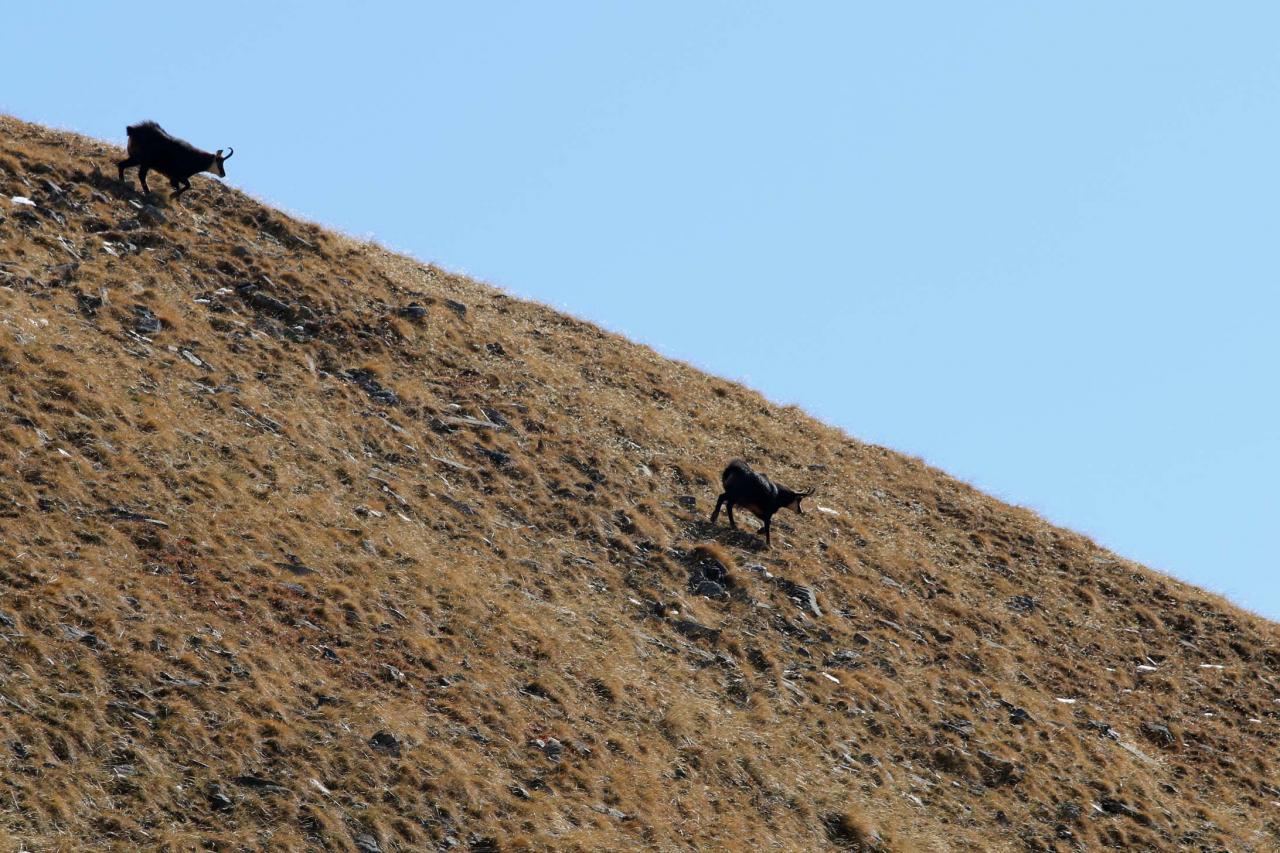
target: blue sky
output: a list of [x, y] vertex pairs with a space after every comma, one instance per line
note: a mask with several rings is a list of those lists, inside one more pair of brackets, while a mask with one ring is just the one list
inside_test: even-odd
[[1273, 618], [1280, 617], [1273, 530], [1280, 507], [1280, 406], [1276, 403], [1280, 178], [1280, 7], [1262, 3], [612, 3], [231, 3], [173, 4], [25, 3], [6, 8], [5, 78], [0, 111], [121, 142], [125, 124], [146, 117], [207, 148], [236, 146], [228, 181], [277, 206], [562, 308], [811, 412], [861, 438], [920, 456], [987, 491], [1082, 532], [1125, 555], [1198, 584]]

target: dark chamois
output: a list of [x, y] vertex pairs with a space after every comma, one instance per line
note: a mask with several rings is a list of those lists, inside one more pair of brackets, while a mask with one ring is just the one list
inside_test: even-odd
[[123, 182], [125, 169], [135, 166], [139, 167], [139, 179], [143, 191], [149, 193], [146, 176], [151, 169], [166, 175], [174, 189], [171, 197], [176, 198], [191, 186], [190, 177], [205, 170], [219, 177], [225, 177], [223, 163], [234, 154], [232, 147], [224, 157], [221, 148], [212, 153], [196, 148], [186, 141], [171, 136], [153, 121], [147, 121], [128, 127], [127, 159], [118, 162], [119, 178]]
[[753, 471], [747, 463], [739, 459], [730, 461], [722, 474], [723, 492], [719, 496], [710, 520], [714, 524], [723, 505], [727, 506], [727, 512], [730, 526], [737, 529], [733, 513], [735, 505], [747, 510], [764, 522], [761, 531], [770, 545], [771, 517], [782, 507], [792, 507], [802, 515], [801, 500], [813, 494], [813, 488], [801, 493], [776, 484], [767, 477]]

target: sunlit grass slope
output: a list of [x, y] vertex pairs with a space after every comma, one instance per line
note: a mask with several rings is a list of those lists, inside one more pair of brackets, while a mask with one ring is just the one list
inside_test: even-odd
[[[930, 468], [582, 322], [441, 270], [287, 217], [205, 176], [176, 204], [114, 180], [118, 148], [0, 117], [0, 850], [771, 850], [1276, 850], [1279, 846], [1280, 631], [1218, 598], [1124, 560]], [[794, 488], [817, 487], [804, 515], [780, 513], [769, 550], [750, 531], [708, 525], [722, 463], [737, 455]]]

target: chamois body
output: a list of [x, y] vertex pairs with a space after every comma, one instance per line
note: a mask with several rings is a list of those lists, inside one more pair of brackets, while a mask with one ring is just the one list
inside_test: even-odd
[[124, 181], [124, 171], [134, 166], [139, 167], [139, 179], [143, 192], [150, 192], [147, 182], [148, 171], [154, 170], [166, 176], [175, 190], [171, 197], [176, 198], [191, 186], [190, 178], [198, 172], [207, 172], [225, 178], [224, 161], [233, 155], [235, 149], [228, 149], [228, 154], [223, 156], [221, 148], [212, 153], [199, 149], [187, 142], [170, 135], [152, 120], [127, 127], [127, 158], [117, 163], [120, 181]]
[[764, 523], [761, 529], [767, 544], [771, 545], [770, 534], [772, 516], [782, 507], [791, 507], [802, 515], [801, 500], [813, 493], [812, 488], [801, 493], [777, 484], [764, 475], [756, 472], [743, 460], [735, 459], [728, 463], [722, 474], [723, 491], [719, 496], [710, 520], [714, 524], [722, 507], [726, 506], [730, 526], [736, 529], [734, 514], [735, 506], [749, 511]]

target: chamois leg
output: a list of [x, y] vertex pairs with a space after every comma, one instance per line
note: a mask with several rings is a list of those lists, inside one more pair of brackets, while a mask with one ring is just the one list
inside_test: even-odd
[[144, 194], [150, 194], [149, 186], [147, 184], [147, 176], [149, 171], [149, 167], [145, 165], [140, 165], [139, 170], [139, 178]]
[[118, 169], [118, 178], [122, 183], [124, 180], [124, 173], [126, 169], [139, 165], [137, 161], [129, 157], [117, 163]]
[[188, 178], [180, 181], [176, 179], [171, 179], [171, 183], [174, 188], [174, 192], [171, 195], [171, 199], [177, 199], [185, 190], [189, 189], [191, 185]]
[[760, 532], [763, 533], [767, 545], [771, 546], [771, 540], [770, 536], [771, 528], [771, 520], [772, 516], [771, 515], [764, 518], [764, 524]]
[[731, 501], [727, 503], [727, 514], [731, 528], [737, 530], [733, 510], [733, 504]]
[[710, 519], [710, 523], [714, 524], [716, 521], [723, 505], [727, 499], [727, 495], [723, 493], [718, 496], [716, 505]]

